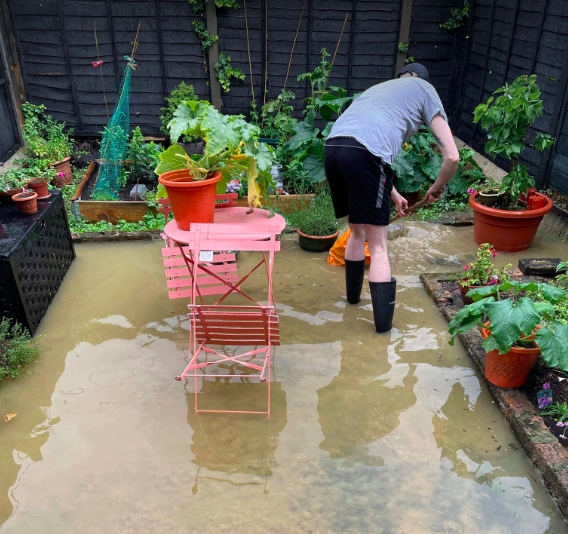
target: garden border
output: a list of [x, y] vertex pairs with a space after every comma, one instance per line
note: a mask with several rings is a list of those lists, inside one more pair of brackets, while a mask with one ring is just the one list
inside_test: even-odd
[[[485, 351], [482, 346], [482, 339], [479, 331], [474, 329], [458, 336], [467, 353], [477, 366], [497, 403], [523, 447], [531, 462], [558, 506], [565, 519], [568, 519], [568, 452], [548, 429], [534, 407], [518, 389], [506, 389], [495, 386], [485, 379]], [[461, 307], [454, 304], [452, 293], [442, 288], [442, 283], [450, 281], [450, 275], [425, 273], [420, 276], [420, 280], [445, 319], [449, 322]], [[514, 269], [511, 276], [518, 279], [534, 279], [534, 277], [524, 277], [518, 269]]]

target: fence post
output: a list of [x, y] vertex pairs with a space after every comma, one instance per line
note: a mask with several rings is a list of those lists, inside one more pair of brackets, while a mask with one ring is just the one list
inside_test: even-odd
[[[215, 65], [219, 59], [219, 45], [217, 40], [209, 50], [208, 54], [211, 98], [211, 102], [217, 110], [221, 111], [222, 102], [221, 95], [221, 87], [219, 82], [216, 77]], [[206, 14], [207, 30], [211, 36], [218, 36], [216, 7], [214, 1], [208, 1], [206, 4]]]
[[[406, 43], [409, 39], [410, 29], [412, 14], [412, 10], [413, 0], [402, 0], [398, 41], [400, 43]], [[398, 42], [397, 44], [397, 53], [394, 77], [405, 65], [406, 54], [402, 52], [398, 51]]]

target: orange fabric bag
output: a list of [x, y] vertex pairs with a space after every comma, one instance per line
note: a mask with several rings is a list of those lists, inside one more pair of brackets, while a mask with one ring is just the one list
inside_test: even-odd
[[[345, 253], [346, 245], [350, 235], [350, 231], [348, 228], [336, 241], [330, 250], [327, 260], [328, 263], [332, 265], [343, 266], [345, 265]], [[368, 267], [370, 264], [370, 253], [368, 243], [365, 243], [365, 263]]]

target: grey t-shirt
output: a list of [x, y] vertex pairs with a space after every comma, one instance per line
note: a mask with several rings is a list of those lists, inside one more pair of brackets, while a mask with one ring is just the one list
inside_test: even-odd
[[405, 77], [381, 83], [370, 88], [352, 102], [350, 106], [337, 120], [333, 126], [328, 139], [335, 137], [352, 137], [361, 143], [372, 153], [390, 165], [400, 150], [403, 142], [413, 136], [422, 124], [429, 126], [434, 116], [439, 113], [446, 121], [447, 118], [438, 94], [431, 84], [417, 77]]

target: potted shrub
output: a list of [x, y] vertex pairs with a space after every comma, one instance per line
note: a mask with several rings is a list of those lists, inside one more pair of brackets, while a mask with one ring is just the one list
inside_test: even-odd
[[30, 159], [27, 167], [25, 170], [26, 174], [29, 178], [26, 187], [36, 192], [38, 196], [37, 200], [44, 200], [49, 199], [51, 195], [48, 190], [48, 185], [57, 175], [54, 169], [46, 166], [42, 160], [36, 160]]
[[458, 283], [464, 305], [470, 304], [474, 301], [466, 294], [472, 289], [476, 289], [481, 287], [504, 283], [509, 281], [509, 277], [507, 271], [511, 267], [511, 263], [500, 269], [496, 268], [492, 260], [497, 255], [491, 244], [485, 243], [476, 252], [477, 260], [464, 266], [464, 273], [454, 276]]
[[46, 157], [52, 161], [52, 166], [57, 174], [53, 184], [60, 189], [64, 185], [72, 184], [73, 180], [73, 176], [70, 161], [73, 150], [73, 143], [70, 137], [72, 134], [72, 130], [64, 132], [65, 123], [60, 122], [53, 119], [47, 115], [45, 129], [47, 137]]
[[24, 190], [24, 191], [16, 194], [12, 196], [12, 200], [16, 203], [22, 214], [27, 215], [35, 214], [38, 210], [37, 205], [37, 201], [38, 195], [33, 191]]
[[[476, 242], [480, 244], [490, 242], [497, 250], [511, 252], [523, 250], [531, 245], [539, 225], [543, 218], [553, 208], [552, 200], [546, 196], [535, 192], [532, 196], [539, 198], [540, 207], [533, 209], [527, 209], [526, 202], [520, 202], [521, 196], [526, 194], [535, 184], [534, 179], [518, 160], [525, 147], [525, 140], [528, 128], [543, 114], [539, 88], [536, 84], [536, 75], [528, 76], [522, 75], [511, 84], [498, 89], [488, 100], [486, 104], [481, 104], [475, 109], [474, 123], [481, 121], [482, 127], [489, 132], [485, 149], [488, 154], [504, 157], [510, 161], [510, 171], [503, 179], [498, 191], [501, 197], [496, 199], [492, 207], [480, 202], [480, 192], [475, 192], [470, 196], [469, 203], [474, 212], [474, 230]], [[543, 151], [552, 145], [554, 139], [547, 134], [537, 133], [532, 145], [536, 150]], [[533, 206], [537, 205], [536, 201], [532, 201]]]
[[14, 195], [23, 191], [23, 187], [26, 185], [27, 177], [24, 169], [17, 168], [13, 168], [0, 175], [0, 202], [5, 203], [11, 202]]
[[[194, 90], [193, 85], [188, 85], [182, 81], [165, 99], [167, 104], [165, 108], [161, 108], [162, 113], [160, 120], [162, 124], [161, 131], [167, 136], [169, 136], [168, 124], [172, 121], [175, 112], [180, 104], [185, 101], [198, 101], [199, 99]], [[191, 135], [182, 135], [178, 144], [185, 150], [188, 155], [195, 154], [202, 154], [204, 145], [203, 141], [199, 136]]]
[[330, 194], [327, 190], [323, 190], [315, 197], [313, 206], [307, 209], [302, 210], [297, 213], [294, 219], [298, 227], [297, 232], [299, 236], [299, 246], [306, 251], [321, 252], [329, 250], [335, 242], [339, 233], [339, 224], [335, 216]]
[[482, 327], [483, 347], [486, 352], [485, 376], [492, 383], [505, 388], [522, 387], [540, 355], [549, 366], [568, 371], [568, 325], [558, 321], [555, 305], [565, 300], [568, 296], [568, 292], [558, 287], [548, 284], [508, 282], [503, 284], [490, 286], [470, 290], [468, 294], [475, 301], [461, 309], [448, 325], [451, 337], [450, 344], [453, 344], [455, 336], [478, 326]]
[[273, 152], [269, 145], [258, 143], [259, 128], [248, 123], [239, 116], [226, 116], [221, 114], [207, 101], [186, 101], [181, 104], [174, 114], [174, 118], [169, 125], [171, 138], [174, 143], [183, 135], [197, 135], [205, 140], [206, 144], [204, 155], [193, 154], [190, 158], [180, 146], [174, 144], [160, 155], [160, 162], [155, 171], [159, 178], [158, 197], [169, 197], [175, 219], [180, 229], [187, 230], [192, 222], [213, 222], [215, 195], [225, 193], [228, 183], [233, 179], [239, 179], [244, 174], [247, 178], [248, 201], [251, 208], [261, 206], [260, 199], [261, 195], [267, 198], [266, 189], [275, 185], [270, 172], [273, 162]]

